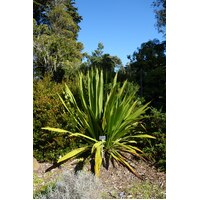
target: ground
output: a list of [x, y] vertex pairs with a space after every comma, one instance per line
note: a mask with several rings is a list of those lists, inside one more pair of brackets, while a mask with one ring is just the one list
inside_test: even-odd
[[[150, 163], [140, 160], [132, 159], [131, 164], [142, 178], [142, 181], [138, 178], [126, 168], [122, 166], [117, 163], [116, 162], [114, 167], [111, 163], [108, 170], [102, 166], [100, 174], [100, 179], [104, 187], [105, 191], [104, 198], [108, 199], [115, 198], [131, 198], [129, 199], [136, 198], [167, 198], [165, 193], [166, 189], [166, 174], [163, 172], [159, 172], [155, 167], [150, 165]], [[60, 167], [53, 168], [49, 171], [48, 170], [52, 165], [48, 163], [39, 163], [39, 170], [34, 172], [34, 191], [35, 191], [40, 189], [49, 183], [56, 180], [57, 177], [65, 170], [69, 170], [73, 172], [77, 164], [77, 160], [72, 160], [74, 161], [69, 161], [65, 163]], [[90, 165], [89, 163], [82, 169], [89, 172], [90, 172]], [[47, 169], [48, 172], [45, 172]]]

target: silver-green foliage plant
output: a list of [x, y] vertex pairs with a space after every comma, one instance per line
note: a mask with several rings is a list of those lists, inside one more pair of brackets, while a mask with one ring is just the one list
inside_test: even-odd
[[100, 180], [92, 174], [88, 172], [82, 171], [81, 171], [76, 174], [73, 173], [69, 171], [64, 171], [60, 179], [56, 182], [55, 186], [51, 187], [53, 186], [48, 187], [45, 193], [37, 195], [36, 198], [43, 199], [101, 199], [102, 189], [102, 184]]
[[[65, 95], [66, 99], [60, 98], [67, 111], [69, 112], [76, 122], [79, 130], [77, 133], [73, 133], [66, 130], [55, 128], [45, 127], [46, 130], [58, 132], [62, 134], [67, 134], [71, 137], [80, 137], [85, 141], [85, 145], [70, 152], [65, 155], [58, 160], [59, 163], [74, 157], [80, 156], [83, 154], [88, 158], [92, 158], [94, 161], [94, 172], [98, 177], [100, 173], [100, 168], [105, 154], [108, 159], [113, 159], [120, 163], [137, 175], [136, 171], [133, 168], [128, 162], [124, 153], [128, 153], [141, 158], [142, 152], [137, 146], [137, 140], [145, 138], [155, 138], [140, 131], [139, 132], [137, 127], [141, 125], [141, 121], [144, 117], [143, 115], [148, 108], [149, 103], [141, 106], [135, 96], [127, 93], [128, 88], [126, 80], [121, 87], [117, 82], [117, 73], [114, 79], [110, 90], [106, 95], [104, 92], [104, 84], [103, 71], [92, 70], [87, 73], [87, 83], [84, 82], [83, 74], [80, 74], [79, 79], [79, 91], [81, 103], [81, 107], [67, 85], [66, 86]], [[72, 108], [76, 110], [76, 114], [72, 113]]]

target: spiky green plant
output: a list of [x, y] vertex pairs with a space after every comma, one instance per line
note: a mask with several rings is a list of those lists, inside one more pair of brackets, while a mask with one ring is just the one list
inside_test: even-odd
[[[56, 128], [46, 127], [42, 129], [63, 133], [66, 133], [70, 136], [79, 137], [86, 141], [85, 146], [73, 150], [62, 157], [57, 161], [59, 163], [74, 157], [80, 156], [81, 154], [88, 155], [89, 158], [94, 158], [94, 170], [96, 175], [99, 176], [100, 172], [100, 167], [105, 154], [109, 157], [124, 165], [136, 175], [138, 176], [136, 172], [133, 168], [127, 161], [124, 152], [140, 157], [143, 152], [136, 146], [138, 138], [155, 138], [151, 136], [137, 131], [137, 128], [145, 112], [148, 108], [148, 103], [143, 106], [139, 106], [137, 101], [134, 96], [126, 94], [127, 81], [125, 81], [121, 88], [117, 82], [117, 73], [114, 78], [112, 88], [108, 94], [104, 94], [104, 80], [102, 71], [94, 70], [90, 70], [87, 75], [88, 84], [84, 84], [82, 72], [79, 77], [79, 87], [81, 106], [78, 103], [66, 84], [65, 100], [59, 96], [65, 108], [69, 112], [76, 122], [80, 132], [74, 133], [68, 131]], [[73, 106], [77, 112], [75, 116], [71, 110]], [[102, 140], [100, 136], [106, 136]]]

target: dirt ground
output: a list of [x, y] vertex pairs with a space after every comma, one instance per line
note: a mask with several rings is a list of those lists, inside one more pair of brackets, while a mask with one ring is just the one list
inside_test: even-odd
[[[100, 179], [105, 189], [108, 198], [116, 198], [123, 194], [125, 198], [133, 197], [128, 192], [134, 184], [143, 181], [148, 181], [153, 184], [157, 185], [164, 190], [166, 190], [166, 174], [163, 172], [159, 172], [156, 168], [152, 166], [147, 162], [141, 161], [143, 160], [138, 160], [132, 159], [130, 164], [134, 167], [137, 172], [142, 178], [141, 180], [123, 166], [116, 163], [114, 167], [111, 163], [108, 170], [102, 165], [100, 175]], [[68, 170], [74, 172], [77, 166], [77, 160], [72, 160], [74, 161], [69, 161], [63, 164], [59, 167], [52, 167], [52, 164], [46, 163], [39, 163], [39, 169], [33, 172], [41, 181], [38, 184], [34, 186], [34, 191], [39, 189], [43, 186], [50, 182], [55, 181], [63, 171]], [[92, 168], [88, 162], [83, 168], [83, 170], [90, 172]]]

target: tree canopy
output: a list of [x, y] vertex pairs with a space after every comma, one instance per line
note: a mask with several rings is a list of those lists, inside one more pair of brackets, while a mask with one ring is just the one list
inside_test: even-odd
[[152, 104], [155, 106], [160, 108], [162, 105], [163, 109], [165, 109], [165, 105], [166, 79], [166, 54], [165, 56], [166, 43], [165, 41], [161, 42], [159, 40], [155, 39], [149, 41], [145, 43], [142, 43], [140, 48], [137, 49], [133, 54], [128, 56], [129, 60], [130, 58], [130, 62], [125, 68], [126, 77], [127, 77], [129, 81], [132, 81], [138, 83], [140, 87], [140, 96], [144, 97], [147, 101], [149, 101], [153, 100]]
[[51, 73], [54, 81], [61, 82], [65, 76], [68, 76], [81, 64], [83, 44], [77, 41], [78, 31], [79, 33], [80, 28], [78, 24], [82, 19], [77, 12], [77, 8], [74, 5], [74, 1], [68, 0], [40, 1], [36, 0], [38, 1], [34, 1], [35, 8], [34, 13], [34, 52], [34, 76], [38, 78], [43, 78], [45, 73]]
[[[33, 3], [33, 17], [37, 22], [37, 24], [44, 24], [44, 23], [48, 24], [48, 11], [55, 7], [59, 5], [63, 5], [65, 6], [65, 10], [70, 14], [74, 21], [77, 25], [82, 21], [82, 16], [79, 15], [78, 10], [75, 6], [75, 0], [34, 0]], [[80, 30], [80, 27], [79, 28]]]
[[120, 59], [116, 56], [113, 56], [107, 53], [104, 53], [103, 51], [104, 47], [103, 43], [98, 43], [98, 45], [97, 49], [92, 52], [92, 55], [85, 54], [86, 61], [82, 63], [82, 70], [86, 71], [89, 69], [94, 68], [103, 69], [103, 70], [105, 73], [106, 81], [109, 82], [110, 82], [115, 72], [116, 67], [117, 68], [121, 68], [122, 67], [122, 63]]
[[157, 22], [156, 21], [156, 26], [159, 32], [161, 32], [165, 34], [166, 30], [165, 32], [166, 24], [166, 0], [154, 0], [152, 4], [154, 8], [154, 11]]

